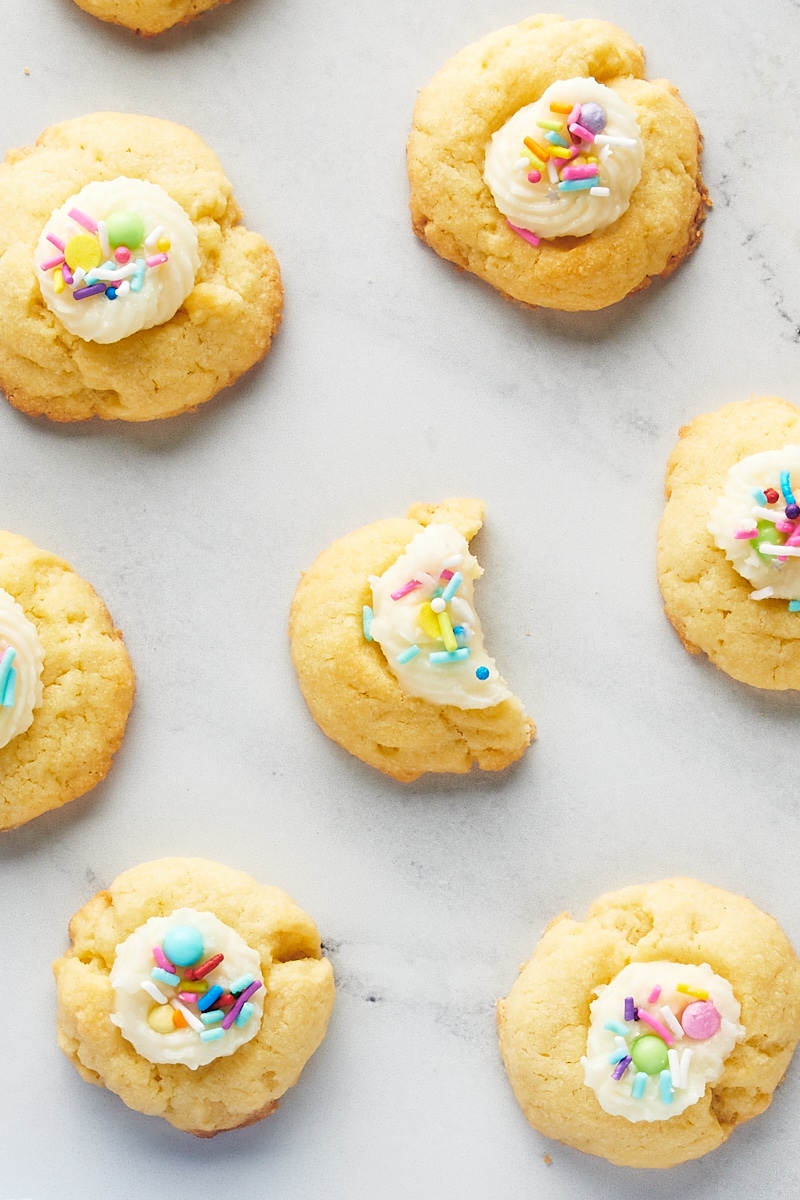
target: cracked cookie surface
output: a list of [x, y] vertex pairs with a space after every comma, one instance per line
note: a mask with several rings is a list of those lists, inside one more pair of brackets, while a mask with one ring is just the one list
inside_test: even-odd
[[[563, 914], [550, 924], [507, 998], [498, 1002], [500, 1049], [514, 1093], [528, 1121], [543, 1134], [622, 1166], [666, 1167], [701, 1156], [724, 1142], [737, 1126], [766, 1110], [787, 1068], [800, 1035], [800, 962], [778, 924], [749, 900], [695, 880], [671, 879], [603, 895], [592, 905], [584, 922]], [[596, 987], [608, 984], [627, 964], [661, 960], [708, 966], [730, 983], [740, 1005], [745, 1037], [730, 1053], [717, 1084], [708, 1085], [700, 1101], [668, 1120], [631, 1122], [603, 1111], [593, 1090], [585, 1084], [581, 1058], [586, 1052], [591, 1005]]]
[[[71, 948], [54, 965], [58, 994], [58, 1044], [84, 1079], [113, 1091], [131, 1108], [148, 1115], [161, 1116], [175, 1127], [203, 1138], [254, 1123], [274, 1111], [281, 1096], [296, 1083], [301, 1071], [324, 1037], [334, 1000], [333, 972], [328, 960], [322, 957], [319, 934], [312, 920], [281, 889], [260, 884], [245, 873], [202, 859], [171, 858], [145, 863], [125, 872], [85, 905], [70, 921]], [[151, 917], [166, 915], [183, 907], [210, 912], [237, 932], [260, 957], [267, 985], [262, 1022], [256, 1035], [233, 1054], [192, 1070], [182, 1064], [154, 1064], [139, 1055], [111, 1021], [115, 998], [110, 979], [117, 946]]]
[[[232, 383], [268, 352], [282, 312], [282, 290], [278, 262], [265, 240], [240, 224], [241, 214], [218, 159], [194, 132], [171, 122], [129, 114], [97, 113], [50, 127], [31, 148], [10, 151], [0, 169], [0, 285], [4, 299], [0, 338], [0, 386], [15, 408], [63, 422], [99, 418], [141, 421], [164, 418], [195, 408]], [[44, 303], [36, 276], [33, 251], [52, 212], [93, 180], [109, 181], [122, 176], [157, 183], [187, 212], [199, 239], [200, 266], [193, 289], [171, 320], [106, 346], [70, 334]]]
[[19, 603], [35, 628], [44, 653], [42, 704], [35, 709], [30, 727], [0, 750], [0, 829], [10, 829], [84, 794], [104, 778], [122, 740], [134, 693], [134, 674], [122, 639], [100, 597], [66, 562], [12, 533], [0, 532], [0, 586]]
[[[645, 79], [643, 50], [619, 28], [598, 20], [565, 21], [558, 16], [537, 16], [495, 32], [458, 53], [418, 95], [407, 152], [413, 230], [441, 256], [479, 276], [506, 295], [529, 305], [573, 311], [601, 309], [648, 285], [653, 277], [669, 275], [698, 243], [708, 201], [700, 170], [701, 137], [694, 117], [669, 81]], [[601, 233], [582, 237], [565, 237], [532, 246], [509, 228], [483, 178], [485, 151], [493, 134], [519, 109], [536, 101], [555, 80], [590, 76], [614, 90], [635, 111], [645, 149], [642, 174], [626, 212]]]

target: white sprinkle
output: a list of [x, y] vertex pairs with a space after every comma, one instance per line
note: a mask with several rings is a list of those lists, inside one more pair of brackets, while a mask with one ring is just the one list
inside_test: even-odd
[[751, 516], [758, 520], [768, 520], [774, 523], [785, 519], [785, 513], [780, 510], [770, 510], [760, 506], [754, 506], [751, 510]]
[[516, 161], [514, 169], [517, 170], [530, 170], [531, 164], [529, 159], [523, 157]]
[[203, 1024], [177, 997], [173, 997], [169, 1002], [171, 1006], [181, 1012], [192, 1029], [199, 1033], [203, 1032], [206, 1028]]
[[442, 597], [437, 597], [431, 600], [431, 608], [434, 613], [441, 613], [445, 611], [446, 607], [446, 603]]
[[665, 1023], [669, 1028], [676, 1038], [681, 1039], [683, 1036], [683, 1030], [671, 1008], [668, 1005], [661, 1007], [660, 1011]]
[[758, 601], [764, 599], [771, 598], [774, 594], [774, 589], [770, 586], [766, 587], [756, 591], [752, 591], [749, 598]]
[[611, 157], [613, 156], [613, 152], [609, 146], [603, 146], [598, 156], [600, 161], [604, 163]]
[[144, 245], [148, 247], [152, 247], [156, 245], [159, 239], [164, 234], [164, 227], [160, 225], [154, 228], [147, 236], [144, 240]]
[[98, 220], [98, 236], [103, 254], [105, 259], [112, 257], [112, 252], [108, 238], [106, 221]]
[[686, 1049], [681, 1052], [680, 1061], [680, 1087], [684, 1089], [688, 1087], [688, 1076], [690, 1064], [693, 1054], [692, 1049]]
[[130, 291], [130, 284], [127, 280], [123, 280], [117, 290], [117, 298], [124, 298]]
[[141, 983], [141, 988], [159, 1004], [166, 1004], [168, 1001], [168, 997], [162, 993], [158, 987], [152, 981], [146, 980]]
[[462, 565], [463, 559], [463, 554], [456, 554], [447, 558], [442, 561], [442, 567], [445, 569], [454, 569]]
[[474, 620], [474, 616], [471, 608], [467, 601], [458, 596], [454, 596], [451, 602], [451, 610], [453, 615], [456, 619], [456, 623], [467, 626], [471, 626]]
[[756, 548], [762, 554], [777, 556], [800, 557], [800, 546], [776, 545], [769, 543], [759, 542]]
[[598, 134], [595, 138], [595, 143], [600, 146], [636, 147], [637, 143], [637, 139], [633, 138], [611, 136], [602, 134]]
[[608, 197], [610, 194], [610, 190], [608, 187], [596, 186], [589, 189], [590, 195], [600, 197]]
[[77, 287], [84, 280], [85, 276], [85, 270], [77, 266], [72, 273], [74, 280], [74, 286]]
[[136, 268], [135, 264], [129, 264], [116, 268], [112, 270], [101, 268], [94, 269], [91, 273], [93, 281], [110, 281], [116, 279], [124, 279], [131, 278], [136, 272]]
[[676, 1089], [680, 1087], [680, 1073], [678, 1053], [675, 1049], [668, 1049], [668, 1055], [669, 1067], [671, 1076], [672, 1088]]
[[558, 172], [552, 159], [549, 159], [547, 163], [548, 175], [551, 183], [558, 183], [559, 179]]

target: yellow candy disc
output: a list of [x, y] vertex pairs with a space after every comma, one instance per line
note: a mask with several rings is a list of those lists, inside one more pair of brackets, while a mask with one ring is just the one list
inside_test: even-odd
[[173, 1032], [175, 1027], [173, 1021], [173, 1009], [169, 1004], [154, 1006], [148, 1014], [148, 1023], [153, 1030], [159, 1033], [164, 1034]]
[[163, 237], [158, 240], [157, 244], [157, 248], [159, 252], [166, 252], [170, 250], [171, 246], [169, 239]]
[[429, 602], [425, 602], [421, 607], [419, 617], [420, 624], [425, 634], [429, 637], [436, 639], [440, 638], [440, 629], [437, 614], [434, 613]]
[[79, 268], [88, 271], [99, 266], [103, 260], [102, 251], [98, 239], [88, 233], [72, 237], [66, 244], [65, 253], [66, 262], [72, 270]]

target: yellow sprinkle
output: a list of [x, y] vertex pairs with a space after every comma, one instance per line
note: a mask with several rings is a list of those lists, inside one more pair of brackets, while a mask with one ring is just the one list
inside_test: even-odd
[[535, 168], [541, 172], [539, 173], [545, 173], [547, 169], [545, 163], [535, 156], [531, 151], [527, 151], [527, 156], [529, 161], [529, 165], [533, 168]]
[[685, 984], [678, 984], [675, 989], [679, 992], [693, 996], [701, 1000], [707, 1000], [709, 995], [708, 991], [704, 989], [690, 986]]
[[179, 991], [184, 992], [190, 992], [196, 994], [201, 994], [207, 992], [209, 985], [205, 980], [191, 981], [182, 980]]
[[560, 121], [552, 121], [540, 120], [536, 122], [538, 127], [552, 132], [560, 133], [564, 126], [564, 123]]
[[589, 155], [585, 157], [587, 163], [591, 163], [598, 164], [599, 160], [597, 156], [593, 155]]
[[62, 271], [60, 266], [53, 271], [53, 280], [54, 290], [57, 295], [64, 291], [65, 285]]
[[458, 648], [457, 643], [447, 611], [437, 614], [440, 635], [444, 643], [446, 650], [450, 652], [454, 651]]
[[161, 252], [166, 252], [170, 250], [171, 246], [169, 239], [163, 237], [158, 240], [157, 245], [157, 249]]
[[73, 270], [79, 267], [85, 271], [89, 271], [99, 266], [103, 260], [102, 250], [98, 239], [89, 233], [73, 236], [67, 243], [64, 253], [69, 268]]
[[157, 1005], [150, 1010], [147, 1018], [149, 1026], [158, 1033], [165, 1034], [173, 1032], [175, 1027], [173, 1020], [173, 1009], [167, 1004], [165, 1005]]
[[440, 637], [440, 630], [437, 615], [433, 611], [429, 602], [427, 602], [421, 606], [419, 617], [420, 624], [425, 634], [429, 637], [436, 639]]
[[524, 145], [535, 155], [545, 162], [547, 162], [551, 155], [549, 150], [537, 143], [530, 137], [524, 137]]
[[549, 105], [551, 111], [565, 115], [569, 115], [572, 111], [572, 105], [554, 102]]

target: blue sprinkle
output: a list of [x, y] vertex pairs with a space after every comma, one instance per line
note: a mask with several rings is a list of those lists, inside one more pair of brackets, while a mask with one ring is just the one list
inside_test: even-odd
[[241, 1027], [245, 1026], [251, 1017], [254, 1011], [254, 1005], [246, 1001], [236, 1018], [234, 1023], [237, 1027]]
[[795, 504], [795, 499], [791, 489], [790, 480], [790, 471], [783, 471], [780, 475], [780, 486], [787, 504]]
[[446, 603], [450, 602], [463, 581], [463, 576], [460, 572], [456, 572], [450, 580], [442, 593], [442, 598]]
[[235, 995], [243, 991], [254, 982], [254, 977], [250, 974], [245, 974], [237, 979], [229, 985], [229, 991]]
[[790, 600], [788, 604], [788, 610], [791, 612], [800, 612], [800, 600]]
[[114, 287], [110, 287], [106, 289], [105, 295], [108, 300], [115, 300], [117, 297], [117, 291]]
[[9, 646], [4, 653], [0, 662], [0, 695], [4, 696], [8, 683], [9, 676], [16, 656], [16, 650]]
[[640, 1100], [643, 1094], [648, 1077], [645, 1072], [637, 1072], [633, 1085], [631, 1093], [632, 1097]]
[[605, 1029], [625, 1037], [629, 1034], [628, 1028], [619, 1021], [609, 1020], [604, 1025]]
[[212, 1010], [214, 1011], [201, 1013], [200, 1020], [206, 1025], [213, 1025], [221, 1022], [224, 1018], [225, 1013], [221, 1010]]
[[418, 645], [415, 644], [408, 647], [397, 655], [396, 661], [400, 664], [404, 664], [415, 658], [420, 653], [420, 649]]
[[594, 176], [584, 179], [574, 179], [561, 181], [558, 185], [558, 190], [565, 192], [583, 190], [598, 186], [598, 178]]
[[176, 986], [180, 983], [180, 979], [179, 975], [166, 971], [159, 967], [154, 967], [150, 973], [152, 979], [168, 984], [172, 986]]
[[627, 1048], [621, 1048], [612, 1052], [608, 1057], [608, 1062], [611, 1064], [618, 1064], [623, 1058], [627, 1057]]
[[463, 647], [451, 652], [434, 652], [429, 655], [429, 663], [436, 664], [462, 661], [470, 656], [471, 650], [467, 647]]
[[226, 1031], [221, 1028], [205, 1030], [199, 1034], [200, 1040], [206, 1042], [220, 1039], [225, 1036]]
[[15, 696], [17, 677], [17, 670], [13, 666], [9, 671], [4, 689], [2, 695], [2, 707], [14, 708]]
[[370, 606], [364, 605], [362, 609], [362, 620], [363, 636], [367, 642], [372, 642], [373, 638], [371, 634], [371, 627], [374, 615], [373, 611]]
[[768, 502], [765, 494], [762, 489], [755, 488], [751, 491], [754, 501], [761, 506], [767, 506]]
[[660, 1089], [661, 1099], [664, 1104], [668, 1104], [672, 1103], [673, 1093], [670, 1070], [666, 1069], [661, 1071], [660, 1076]]
[[202, 1012], [207, 1011], [223, 993], [223, 989], [219, 985], [215, 985], [204, 995], [198, 1001], [198, 1009]]
[[553, 145], [562, 147], [569, 148], [570, 143], [559, 134], [553, 131], [548, 131], [545, 135], [546, 139]]
[[476, 669], [476, 676], [479, 680], [483, 681], [489, 678], [490, 672], [488, 668], [484, 666], [481, 666]]
[[146, 265], [145, 260], [140, 258], [136, 260], [136, 272], [131, 281], [131, 291], [137, 293], [141, 291], [144, 281], [144, 277], [146, 269]]

